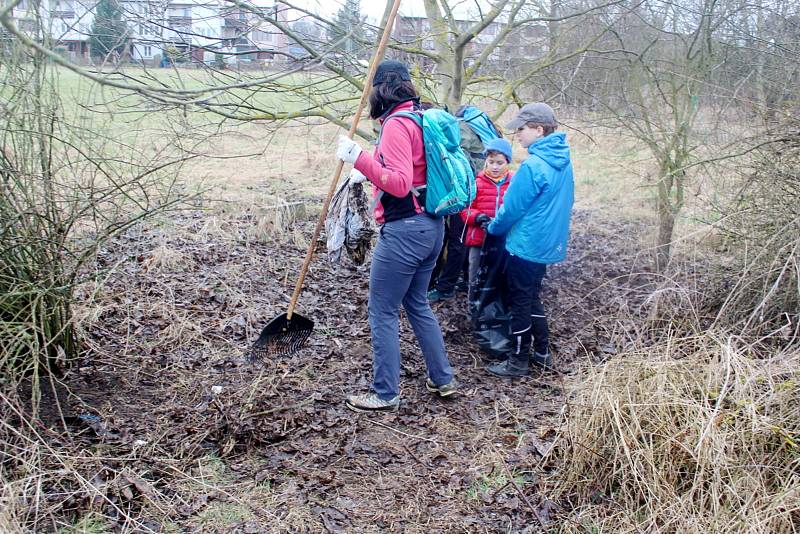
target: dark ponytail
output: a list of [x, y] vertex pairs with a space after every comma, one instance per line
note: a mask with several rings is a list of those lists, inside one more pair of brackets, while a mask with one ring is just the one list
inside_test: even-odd
[[391, 72], [386, 78], [386, 82], [374, 86], [369, 96], [370, 118], [374, 119], [378, 119], [395, 106], [400, 103], [414, 99], [418, 97], [417, 91], [411, 81], [402, 81], [399, 76]]

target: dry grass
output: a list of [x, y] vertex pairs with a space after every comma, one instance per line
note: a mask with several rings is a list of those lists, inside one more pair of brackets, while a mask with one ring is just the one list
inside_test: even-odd
[[565, 532], [670, 532], [693, 533], [726, 532], [773, 533], [796, 532], [800, 523], [800, 353], [796, 348], [758, 357], [756, 347], [744, 345], [737, 337], [707, 334], [683, 339], [671, 339], [650, 348], [618, 358], [590, 372], [586, 380], [579, 385], [570, 404], [565, 435], [555, 456], [564, 462], [554, 482], [558, 496], [568, 502], [571, 522], [565, 528]]
[[170, 247], [167, 243], [162, 243], [151, 251], [142, 261], [143, 266], [145, 271], [153, 270], [162, 271], [173, 271], [179, 269], [190, 269], [194, 267], [194, 262], [182, 252]]
[[15, 485], [8, 481], [4, 477], [0, 477], [0, 532], [7, 534], [23, 534], [23, 529], [19, 526], [22, 524], [17, 516], [16, 495], [16, 490]]
[[[571, 149], [571, 154], [574, 168], [576, 205], [626, 219], [647, 220], [654, 218], [654, 188], [650, 185], [655, 168], [651, 161], [651, 157], [645, 146], [633, 141], [621, 138], [611, 130], [598, 127], [589, 128], [577, 121], [572, 123], [579, 131], [565, 127]], [[523, 150], [521, 156], [525, 155]]]
[[325, 192], [336, 163], [334, 139], [341, 130], [330, 125], [312, 124], [293, 122], [277, 130], [258, 123], [246, 124], [210, 137], [201, 149], [205, 156], [188, 163], [181, 173], [199, 188], [206, 189], [205, 198], [213, 200], [222, 200], [244, 205], [267, 206], [274, 205], [273, 195], [294, 200], [318, 196]]

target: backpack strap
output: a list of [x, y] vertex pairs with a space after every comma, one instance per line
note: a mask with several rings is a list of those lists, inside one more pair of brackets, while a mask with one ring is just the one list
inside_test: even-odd
[[[380, 146], [383, 130], [387, 122], [391, 119], [397, 117], [404, 117], [411, 118], [422, 130], [423, 124], [423, 119], [421, 113], [405, 111], [399, 111], [388, 116], [384, 121], [381, 126], [378, 137], [375, 143], [376, 146]], [[380, 189], [370, 205], [370, 211], [373, 212], [384, 193], [385, 192]], [[411, 186], [411, 192], [416, 199], [420, 196], [421, 192], [426, 186], [418, 187]], [[384, 164], [382, 156], [381, 157], [381, 164]]]
[[383, 130], [387, 122], [391, 119], [397, 117], [405, 117], [413, 119], [421, 129], [422, 127], [422, 117], [420, 113], [411, 112], [407, 111], [399, 111], [388, 116], [384, 121], [381, 127], [378, 138], [374, 144], [379, 145], [382, 138]]

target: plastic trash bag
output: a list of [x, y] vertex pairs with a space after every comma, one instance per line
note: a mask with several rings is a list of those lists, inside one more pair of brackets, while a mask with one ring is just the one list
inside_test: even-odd
[[375, 231], [370, 210], [370, 203], [362, 183], [357, 183], [350, 177], [357, 170], [352, 172], [339, 186], [333, 197], [325, 223], [327, 239], [327, 247], [329, 260], [333, 263], [341, 263], [344, 251], [356, 265], [363, 264], [372, 245], [372, 241]]
[[481, 250], [479, 271], [473, 292], [473, 299], [470, 303], [470, 310], [474, 331], [474, 337], [481, 350], [493, 356], [499, 356], [509, 353], [513, 347], [510, 332], [510, 315], [507, 304], [508, 287], [505, 272], [508, 259], [508, 254], [505, 249], [505, 237], [487, 234]]

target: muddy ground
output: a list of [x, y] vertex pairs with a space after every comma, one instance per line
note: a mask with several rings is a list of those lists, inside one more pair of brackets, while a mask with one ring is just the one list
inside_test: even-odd
[[[39, 506], [59, 519], [41, 523], [43, 533], [82, 517], [111, 532], [196, 532], [241, 533], [308, 532], [540, 532], [558, 526], [564, 511], [548, 497], [542, 479], [554, 467], [542, 461], [557, 438], [570, 386], [581, 378], [581, 367], [605, 359], [618, 351], [638, 306], [647, 296], [645, 258], [636, 251], [642, 228], [605, 219], [589, 211], [576, 211], [569, 260], [550, 269], [542, 296], [550, 315], [553, 347], [561, 371], [510, 382], [489, 377], [470, 335], [465, 295], [434, 306], [464, 395], [445, 402], [425, 391], [425, 368], [407, 322], [402, 321], [402, 402], [398, 413], [361, 415], [346, 410], [344, 395], [368, 390], [371, 366], [366, 309], [368, 266], [331, 266], [320, 251], [307, 278], [298, 311], [317, 322], [308, 346], [294, 356], [251, 365], [243, 354], [268, 319], [285, 311], [313, 224], [309, 219], [254, 237], [255, 219], [247, 215], [224, 219], [198, 212], [178, 214], [168, 225], [150, 224], [132, 229], [102, 251], [96, 268], [106, 284], [86, 284], [77, 311], [85, 330], [86, 357], [65, 374], [57, 396], [64, 415], [58, 415], [52, 393], [44, 392], [42, 432], [54, 449], [42, 462], [52, 473]], [[62, 472], [66, 461], [81, 478]]]

